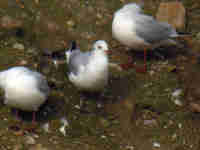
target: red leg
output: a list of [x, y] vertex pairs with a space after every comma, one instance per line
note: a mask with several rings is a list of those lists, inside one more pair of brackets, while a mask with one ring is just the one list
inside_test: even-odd
[[143, 67], [144, 70], [142, 71], [146, 72], [147, 70], [147, 63], [146, 59], [147, 55], [147, 50], [148, 49], [144, 48], [144, 69]]
[[36, 127], [36, 112], [34, 110], [32, 113], [32, 125], [26, 128], [25, 130], [29, 132], [34, 132], [34, 131]]
[[35, 125], [36, 123], [36, 112], [34, 110], [32, 113], [32, 124]]
[[144, 52], [144, 66], [142, 68], [137, 66], [133, 63], [132, 59], [129, 55], [128, 61], [130, 61], [126, 64], [121, 64], [119, 65], [123, 68], [122, 69], [126, 70], [133, 67], [136, 69], [136, 72], [145, 73], [146, 71], [146, 49]]

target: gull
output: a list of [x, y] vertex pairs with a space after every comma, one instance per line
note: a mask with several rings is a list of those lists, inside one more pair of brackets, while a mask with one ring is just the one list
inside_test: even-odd
[[35, 123], [35, 112], [38, 111], [39, 107], [46, 101], [50, 90], [46, 80], [44, 76], [38, 72], [33, 71], [25, 67], [21, 66], [16, 66], [18, 67], [13, 67], [4, 71], [0, 71], [0, 88], [4, 89], [5, 97], [4, 104], [12, 108], [14, 108], [19, 109], [24, 111], [33, 112], [33, 118], [32, 123]]
[[66, 56], [69, 72], [68, 76], [70, 81], [79, 89], [83, 91], [96, 92], [102, 91], [107, 84], [108, 82], [108, 70], [109, 62], [107, 54], [111, 51], [108, 48], [108, 44], [103, 40], [99, 40], [94, 43], [94, 44], [91, 51], [83, 52], [79, 50], [81, 49], [76, 48], [76, 44], [74, 40], [72, 43], [72, 48], [67, 51], [66, 52]]
[[132, 48], [135, 50], [144, 50], [144, 71], [146, 71], [146, 49], [149, 48], [153, 49], [159, 46], [167, 43], [168, 44], [176, 44], [176, 42], [170, 38], [176, 38], [178, 35], [176, 31], [170, 24], [163, 22], [159, 22], [155, 20], [152, 16], [145, 15], [142, 10], [142, 9], [139, 4], [134, 3], [130, 3], [125, 5], [120, 9], [115, 12], [112, 24], [112, 34], [114, 38], [124, 45], [129, 46], [127, 47]]

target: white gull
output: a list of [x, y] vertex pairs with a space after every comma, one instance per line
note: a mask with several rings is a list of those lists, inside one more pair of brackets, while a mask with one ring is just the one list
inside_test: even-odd
[[10, 107], [20, 109], [20, 110], [33, 112], [33, 122], [35, 118], [35, 113], [39, 108], [46, 100], [50, 90], [48, 86], [47, 82], [44, 76], [41, 74], [37, 72], [31, 70], [25, 67], [19, 66], [17, 67], [13, 67], [7, 70], [0, 72], [0, 87], [4, 90], [5, 94], [5, 98], [4, 103]]
[[86, 91], [102, 91], [107, 84], [108, 80], [108, 67], [109, 63], [107, 54], [109, 51], [107, 43], [103, 40], [99, 40], [94, 43], [94, 44], [91, 51], [83, 52], [75, 46], [75, 41], [72, 45], [72, 48], [66, 52], [67, 61], [69, 70], [69, 74], [68, 75], [69, 79], [75, 86], [81, 90]]

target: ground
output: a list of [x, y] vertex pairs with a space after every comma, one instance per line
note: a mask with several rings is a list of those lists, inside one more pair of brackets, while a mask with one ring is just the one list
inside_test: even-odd
[[[122, 45], [112, 38], [111, 27], [113, 13], [125, 3], [131, 2], [131, 0], [103, 0], [99, 1], [91, 0], [48, 0], [44, 1], [36, 0], [28, 1], [0, 0], [0, 69], [3, 70], [15, 65], [24, 65], [28, 67], [41, 72], [46, 75], [51, 89], [51, 93], [46, 104], [43, 105], [37, 115], [37, 122], [36, 129], [32, 132], [27, 131], [26, 128], [32, 125], [30, 121], [32, 119], [30, 113], [22, 112], [19, 115], [21, 119], [20, 128], [16, 128], [16, 117], [12, 109], [3, 104], [3, 90], [1, 93], [0, 102], [0, 149], [5, 150], [11, 149], [16, 150], [34, 149], [41, 150], [62, 150], [66, 149], [73, 150], [86, 150], [91, 149], [100, 150], [104, 149], [115, 150], [152, 150], [156, 149], [165, 150], [198, 150], [200, 146], [199, 114], [200, 110], [199, 101], [200, 94], [199, 65], [199, 58], [200, 36], [199, 21], [200, 17], [199, 12], [200, 4], [194, 0], [182, 0], [187, 12], [186, 28], [183, 31], [191, 34], [190, 38], [181, 41], [184, 45], [182, 49], [174, 47], [163, 48], [160, 53], [164, 53], [164, 59], [155, 56], [149, 52], [148, 59], [148, 70], [146, 74], [136, 72], [134, 68], [127, 70], [118, 70], [115, 68], [110, 68], [110, 75], [109, 84], [104, 91], [102, 96], [98, 97], [94, 95], [84, 97], [69, 81], [67, 77], [67, 66], [65, 62], [55, 67], [52, 61], [42, 54], [47, 51], [49, 52], [67, 49], [70, 45], [71, 40], [76, 40], [80, 48], [83, 50], [89, 49], [94, 41], [100, 39], [106, 40], [113, 53], [109, 60], [113, 63], [126, 63], [130, 54], [138, 65], [142, 65], [142, 59], [141, 54], [128, 51], [126, 47]], [[145, 8], [145, 12], [155, 16], [159, 3], [165, 0], [144, 0]], [[60, 131], [65, 118], [67, 122], [65, 129], [66, 133]]]

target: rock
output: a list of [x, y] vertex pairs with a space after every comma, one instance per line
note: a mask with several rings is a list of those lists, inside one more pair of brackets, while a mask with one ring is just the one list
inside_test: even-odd
[[183, 30], [185, 27], [185, 20], [186, 12], [184, 7], [182, 3], [177, 1], [175, 2], [166, 2], [160, 3], [160, 5], [158, 9], [158, 11], [156, 15], [156, 19], [163, 22], [167, 22], [173, 26], [175, 28], [179, 30]]

